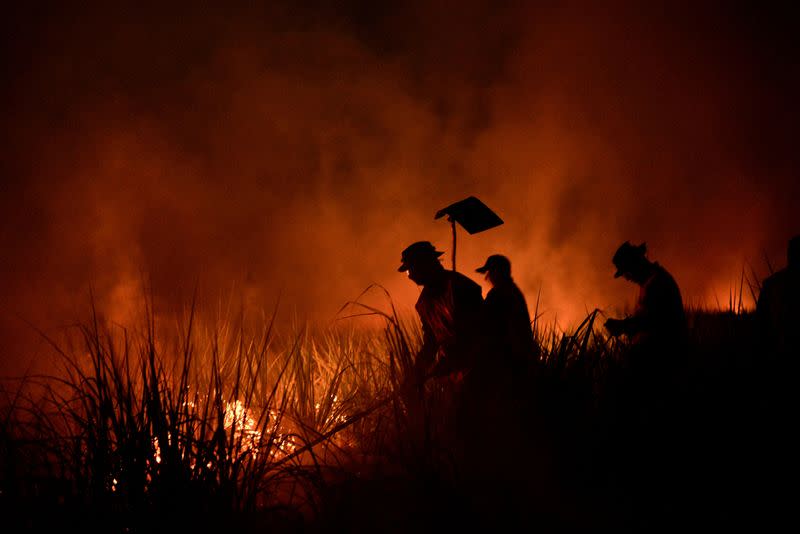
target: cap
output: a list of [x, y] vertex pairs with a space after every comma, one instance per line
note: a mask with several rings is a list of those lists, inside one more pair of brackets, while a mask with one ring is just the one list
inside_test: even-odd
[[507, 257], [500, 255], [490, 255], [487, 259], [484, 265], [476, 269], [476, 272], [481, 273], [485, 273], [489, 271], [510, 275], [511, 269], [511, 264]]
[[643, 243], [637, 246], [632, 245], [629, 241], [626, 241], [618, 248], [612, 259], [613, 264], [618, 268], [614, 276], [616, 278], [622, 276], [629, 265], [639, 259], [644, 258], [646, 251], [646, 243]]
[[403, 251], [401, 255], [401, 265], [398, 269], [399, 272], [406, 272], [409, 268], [409, 264], [424, 258], [437, 258], [444, 253], [440, 251], [437, 251], [433, 245], [428, 241], [420, 241], [412, 244], [405, 249]]

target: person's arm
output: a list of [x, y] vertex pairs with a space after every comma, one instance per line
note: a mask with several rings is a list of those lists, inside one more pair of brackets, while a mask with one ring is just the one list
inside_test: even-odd
[[423, 381], [425, 376], [434, 363], [438, 349], [438, 344], [432, 330], [428, 324], [423, 319], [422, 324], [423, 336], [422, 345], [416, 356], [415, 362], [415, 367], [416, 377], [418, 381]]
[[671, 278], [665, 275], [655, 279], [646, 287], [644, 296], [638, 305], [634, 313], [623, 321], [623, 332], [629, 336], [633, 336], [641, 332], [651, 332], [663, 328], [672, 328], [675, 323], [676, 314], [683, 313], [679, 290]]
[[605, 321], [604, 326], [609, 333], [613, 337], [617, 337], [625, 333], [624, 328], [625, 319], [620, 319], [610, 318]]
[[625, 335], [630, 337], [646, 329], [651, 322], [650, 314], [645, 307], [639, 306], [635, 312], [631, 315], [622, 319], [609, 318], [604, 324], [604, 326], [612, 336], [616, 337], [621, 335]]
[[621, 329], [623, 334], [631, 336], [648, 329], [652, 323], [652, 318], [650, 312], [646, 310], [638, 310], [634, 314], [626, 318], [621, 321]]

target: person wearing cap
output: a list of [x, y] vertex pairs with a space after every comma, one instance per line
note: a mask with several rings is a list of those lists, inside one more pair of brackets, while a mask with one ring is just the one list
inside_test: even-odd
[[483, 305], [482, 322], [484, 333], [484, 350], [487, 354], [486, 362], [496, 366], [498, 364], [513, 376], [521, 376], [535, 355], [530, 316], [525, 298], [511, 276], [511, 264], [508, 258], [502, 255], [491, 255], [476, 272], [483, 274], [492, 285], [492, 289], [488, 292]]
[[760, 328], [771, 350], [777, 354], [789, 354], [791, 350], [797, 351], [800, 346], [800, 282], [800, 234], [789, 240], [787, 252], [787, 267], [771, 275], [763, 281], [756, 307], [756, 314]]
[[646, 243], [635, 246], [627, 241], [618, 248], [612, 260], [617, 269], [614, 278], [622, 277], [640, 286], [639, 295], [634, 313], [629, 317], [622, 319], [608, 319], [604, 326], [612, 336], [627, 335], [635, 345], [658, 350], [666, 350], [682, 344], [687, 334], [687, 325], [680, 290], [672, 275], [657, 262], [651, 262], [646, 256]]
[[443, 254], [427, 241], [420, 241], [409, 246], [402, 252], [399, 272], [406, 272], [411, 280], [423, 288], [415, 306], [422, 324], [423, 342], [415, 362], [418, 380], [422, 381], [429, 376], [444, 376], [468, 370], [473, 363], [477, 344], [477, 327], [483, 299], [480, 285], [458, 272], [446, 270], [438, 259]]
[[[499, 477], [500, 483], [513, 485], [529, 483], [526, 470], [520, 460], [529, 454], [531, 443], [529, 405], [526, 401], [531, 390], [529, 372], [536, 356], [529, 312], [525, 298], [511, 276], [511, 263], [507, 257], [496, 254], [488, 257], [483, 266], [476, 269], [492, 286], [486, 295], [482, 309], [480, 330], [481, 336], [480, 355], [471, 373], [465, 379], [463, 398], [465, 414], [481, 422], [481, 431], [487, 434], [504, 436], [504, 454], [487, 465], [488, 473], [479, 473], [478, 478], [484, 481]], [[468, 438], [474, 446], [468, 452], [472, 465], [480, 465], [485, 452], [483, 441], [474, 435]]]

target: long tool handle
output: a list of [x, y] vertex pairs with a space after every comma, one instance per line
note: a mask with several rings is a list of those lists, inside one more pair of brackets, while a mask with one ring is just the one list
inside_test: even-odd
[[452, 263], [452, 270], [456, 272], [456, 242], [457, 244], [456, 237], [456, 221], [452, 218], [450, 218], [451, 225], [452, 231], [452, 253], [451, 257]]

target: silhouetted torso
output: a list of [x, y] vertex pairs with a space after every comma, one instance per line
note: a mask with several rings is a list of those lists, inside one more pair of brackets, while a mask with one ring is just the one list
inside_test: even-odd
[[427, 364], [433, 363], [437, 358], [435, 374], [443, 374], [468, 368], [472, 362], [477, 340], [477, 326], [482, 303], [481, 286], [458, 272], [442, 270], [434, 281], [425, 285], [415, 306], [421, 320], [423, 329], [423, 346], [419, 356]]
[[762, 331], [767, 337], [772, 349], [782, 352], [787, 352], [791, 350], [800, 351], [800, 269], [793, 269], [789, 267], [777, 272], [764, 280], [757, 304], [757, 313]]
[[673, 277], [656, 261], [653, 265], [653, 271], [648, 278], [640, 287], [640, 292], [635, 311], [628, 321], [627, 332], [634, 344], [654, 346], [664, 348], [685, 342], [687, 334], [687, 324], [680, 291]]
[[482, 319], [484, 324], [485, 337], [482, 360], [478, 365], [487, 367], [499, 365], [512, 372], [522, 371], [533, 356], [533, 342], [530, 317], [524, 296], [512, 279], [505, 279], [497, 283], [488, 293], [484, 303]]

